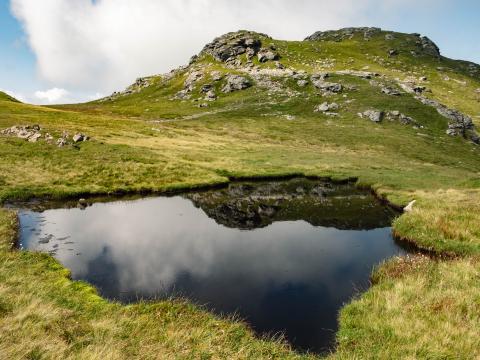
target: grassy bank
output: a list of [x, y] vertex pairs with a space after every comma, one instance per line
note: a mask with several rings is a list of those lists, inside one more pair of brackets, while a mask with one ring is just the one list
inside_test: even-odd
[[[198, 108], [198, 102], [169, 100], [182, 87], [187, 74], [179, 72], [169, 80], [157, 76], [149, 87], [111, 101], [56, 107], [39, 107], [19, 103], [6, 96], [0, 96], [0, 129], [15, 125], [39, 124], [43, 131], [58, 137], [64, 132], [88, 134], [92, 140], [60, 148], [43, 140], [33, 143], [12, 137], [0, 136], [0, 202], [37, 197], [63, 197], [126, 192], [163, 191], [223, 183], [234, 177], [298, 174], [338, 179], [357, 178], [359, 186], [368, 186], [393, 203], [404, 204], [417, 199], [413, 211], [398, 218], [393, 225], [397, 236], [433, 253], [454, 255], [454, 260], [434, 260], [423, 258], [390, 261], [375, 272], [375, 286], [341, 311], [337, 351], [332, 358], [457, 358], [472, 359], [478, 357], [480, 302], [479, 274], [480, 234], [480, 149], [464, 139], [445, 135], [448, 121], [434, 109], [421, 104], [410, 93], [392, 97], [382, 93], [377, 85], [355, 76], [332, 74], [329, 80], [344, 85], [343, 93], [324, 96], [310, 85], [300, 88], [294, 80], [274, 79], [284, 88], [294, 93], [274, 93], [255, 84], [251, 88], [221, 96], [206, 108]], [[242, 323], [218, 318], [185, 302], [173, 301], [125, 306], [102, 300], [89, 285], [69, 280], [67, 271], [48, 255], [10, 250], [15, 237], [16, 218], [12, 212], [0, 209], [0, 353], [7, 358], [80, 358], [84, 359], [171, 358], [302, 358], [280, 342], [257, 339]], [[383, 36], [364, 43], [356, 39], [338, 43], [274, 42], [285, 65], [310, 72], [368, 68], [384, 75], [379, 81], [394, 84], [396, 78], [428, 76], [429, 96], [456, 107], [475, 118], [480, 112], [474, 89], [480, 88], [480, 77], [469, 75], [465, 64], [451, 60], [408, 55], [413, 44], [406, 38], [393, 44], [401, 49], [399, 57], [385, 59], [386, 47]], [[416, 120], [415, 127], [392, 121], [377, 123], [359, 117], [356, 113], [372, 109], [400, 112]], [[337, 103], [340, 108], [335, 118], [312, 110], [324, 101]], [[203, 70], [232, 71], [203, 57], [198, 64]], [[200, 82], [193, 94], [199, 96], [198, 88], [211, 80], [207, 77]], [[272, 69], [273, 63], [260, 65]]]

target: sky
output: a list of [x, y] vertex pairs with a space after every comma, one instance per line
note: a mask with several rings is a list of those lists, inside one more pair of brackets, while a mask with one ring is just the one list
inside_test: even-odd
[[301, 40], [315, 31], [354, 26], [374, 26], [389, 30], [409, 33], [418, 32], [431, 38], [440, 48], [444, 56], [480, 63], [480, 0], [173, 0], [0, 0], [0, 89], [25, 102], [43, 104], [89, 101], [123, 89], [141, 76], [163, 73], [188, 62], [189, 58], [215, 37], [227, 32], [244, 29], [262, 32], [278, 39]]

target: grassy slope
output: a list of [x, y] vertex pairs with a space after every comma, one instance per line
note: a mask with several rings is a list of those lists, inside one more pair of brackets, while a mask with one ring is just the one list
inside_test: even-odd
[[[169, 82], [154, 77], [154, 84], [138, 93], [111, 102], [47, 108], [24, 105], [0, 98], [0, 127], [38, 123], [49, 132], [59, 135], [63, 130], [88, 133], [94, 139], [75, 147], [57, 148], [42, 142], [32, 143], [0, 136], [0, 200], [44, 195], [61, 196], [120, 191], [165, 190], [227, 181], [229, 176], [249, 176], [297, 173], [338, 178], [359, 177], [359, 184], [368, 184], [394, 202], [403, 203], [415, 198], [419, 201], [413, 212], [402, 216], [394, 224], [397, 234], [427, 249], [468, 256], [449, 263], [426, 261], [416, 263], [417, 267], [400, 277], [391, 271], [379, 277], [379, 284], [342, 311], [338, 357], [377, 357], [389, 353], [415, 357], [448, 357], [449, 339], [464, 339], [455, 343], [455, 351], [466, 359], [472, 356], [472, 342], [479, 340], [469, 330], [478, 326], [478, 295], [478, 264], [469, 257], [480, 253], [480, 222], [477, 215], [480, 205], [480, 150], [465, 140], [445, 136], [446, 120], [408, 95], [390, 98], [364, 80], [348, 76], [335, 75], [332, 80], [356, 86], [358, 90], [323, 100], [311, 86], [300, 90], [293, 81], [284, 85], [302, 92], [301, 96], [270, 95], [257, 87], [224, 96], [205, 109], [199, 109], [195, 103], [168, 100], [183, 84], [184, 75], [180, 73]], [[213, 331], [214, 318], [186, 304], [170, 303], [125, 307], [107, 303], [95, 296], [89, 287], [65, 280], [65, 271], [46, 255], [4, 252], [1, 271], [3, 307], [7, 309], [1, 323], [13, 336], [1, 338], [4, 351], [35, 351], [49, 356], [118, 357], [138, 356], [153, 357], [160, 352], [170, 358], [178, 354], [197, 358], [204, 351], [218, 357], [250, 357], [295, 356], [274, 343], [255, 341], [243, 326], [221, 321], [219, 331]], [[425, 56], [414, 58], [408, 55], [411, 44], [407, 37], [397, 36], [395, 47], [401, 50], [397, 59], [374, 60], [374, 55], [383, 57], [392, 44], [385, 44], [383, 36], [366, 43], [357, 39], [336, 43], [274, 41], [285, 65], [310, 71], [370, 68], [388, 76], [386, 81], [407, 76], [428, 76], [432, 96], [475, 117], [480, 111], [474, 89], [480, 88], [480, 80], [467, 74], [464, 64], [446, 59], [441, 61]], [[369, 108], [402, 111], [426, 127], [420, 130], [390, 122], [376, 124], [358, 118], [356, 113]], [[457, 299], [442, 308], [442, 315], [428, 321], [423, 308], [444, 292], [445, 286]], [[313, 107], [326, 100], [341, 104], [340, 118], [332, 118], [313, 112]], [[65, 315], [82, 325], [65, 337], [57, 324], [65, 320]], [[209, 69], [229, 71], [202, 57], [199, 62]], [[419, 339], [436, 336], [441, 327], [445, 340], [428, 342]], [[145, 326], [144, 339], [124, 336]], [[29, 349], [21, 339], [31, 338], [32, 334], [40, 334]], [[189, 318], [199, 325], [190, 333], [186, 331]], [[461, 314], [466, 330], [460, 334], [457, 324]], [[325, 68], [320, 61], [336, 59], [334, 66]], [[28, 326], [20, 327], [22, 318], [32, 319]], [[185, 318], [173, 318], [176, 311], [185, 312]], [[401, 306], [425, 298], [418, 306]], [[444, 76], [467, 82], [444, 81]], [[294, 115], [295, 120], [287, 120], [283, 115]], [[2, 220], [11, 216], [2, 212]], [[14, 337], [16, 346], [9, 345]]]

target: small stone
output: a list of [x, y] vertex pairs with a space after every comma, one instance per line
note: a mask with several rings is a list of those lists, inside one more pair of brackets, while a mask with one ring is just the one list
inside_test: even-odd
[[411, 201], [408, 205], [403, 208], [404, 212], [411, 212], [413, 209], [413, 207], [416, 202], [416, 200], [412, 200], [414, 201]]
[[388, 52], [389, 56], [397, 56], [398, 54], [398, 50], [394, 49], [390, 49]]
[[300, 87], [304, 87], [308, 85], [308, 81], [306, 80], [299, 80], [298, 79], [297, 84]]
[[67, 140], [64, 138], [59, 138], [57, 141], [57, 145], [58, 147], [62, 147], [66, 145], [67, 145]]

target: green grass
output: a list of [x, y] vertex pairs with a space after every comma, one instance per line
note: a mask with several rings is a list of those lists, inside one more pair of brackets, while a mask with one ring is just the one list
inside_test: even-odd
[[[197, 108], [198, 102], [169, 100], [183, 85], [185, 72], [180, 71], [170, 80], [154, 77], [150, 86], [136, 93], [112, 101], [52, 107], [41, 107], [18, 103], [0, 93], [0, 128], [26, 124], [38, 124], [46, 131], [58, 137], [63, 131], [87, 133], [92, 140], [62, 149], [39, 140], [36, 144], [0, 135], [0, 202], [37, 197], [61, 198], [98, 194], [172, 191], [227, 182], [232, 178], [299, 174], [337, 179], [356, 178], [358, 186], [370, 186], [379, 195], [398, 205], [417, 199], [413, 211], [398, 218], [393, 225], [396, 235], [430, 252], [452, 256], [455, 260], [432, 260], [390, 261], [375, 272], [376, 285], [341, 311], [338, 351], [330, 356], [342, 358], [478, 358], [478, 318], [480, 313], [478, 283], [480, 244], [480, 148], [461, 138], [446, 136], [447, 120], [409, 95], [390, 98], [366, 80], [332, 73], [331, 80], [351, 88], [325, 99], [311, 85], [301, 89], [292, 80], [274, 79], [286, 88], [297, 91], [299, 95], [271, 94], [257, 86], [220, 97], [207, 108]], [[89, 285], [68, 280], [68, 271], [47, 255], [9, 250], [15, 236], [16, 218], [12, 212], [1, 210], [0, 215], [0, 353], [10, 358], [292, 358], [301, 357], [279, 342], [258, 339], [241, 323], [228, 319], [220, 319], [182, 300], [124, 306], [102, 300]], [[383, 33], [368, 42], [356, 38], [341, 42], [290, 42], [273, 40], [286, 66], [311, 72], [369, 68], [384, 75], [379, 81], [391, 84], [398, 78], [428, 76], [429, 95], [474, 117], [480, 115], [479, 99], [474, 90], [480, 87], [480, 77], [468, 74], [465, 63], [422, 55], [415, 57], [408, 55], [415, 46], [410, 35], [397, 34], [395, 42], [386, 44]], [[388, 121], [377, 124], [358, 117], [357, 113], [371, 108], [400, 111], [413, 118], [425, 128], [418, 129]], [[334, 118], [313, 112], [314, 106], [326, 101], [340, 104], [339, 116]], [[196, 66], [227, 73], [232, 71], [203, 55]], [[385, 52], [392, 47], [399, 48], [399, 57], [388, 58]], [[321, 62], [335, 58], [334, 64], [330, 67]], [[211, 82], [208, 75], [199, 84]]]

